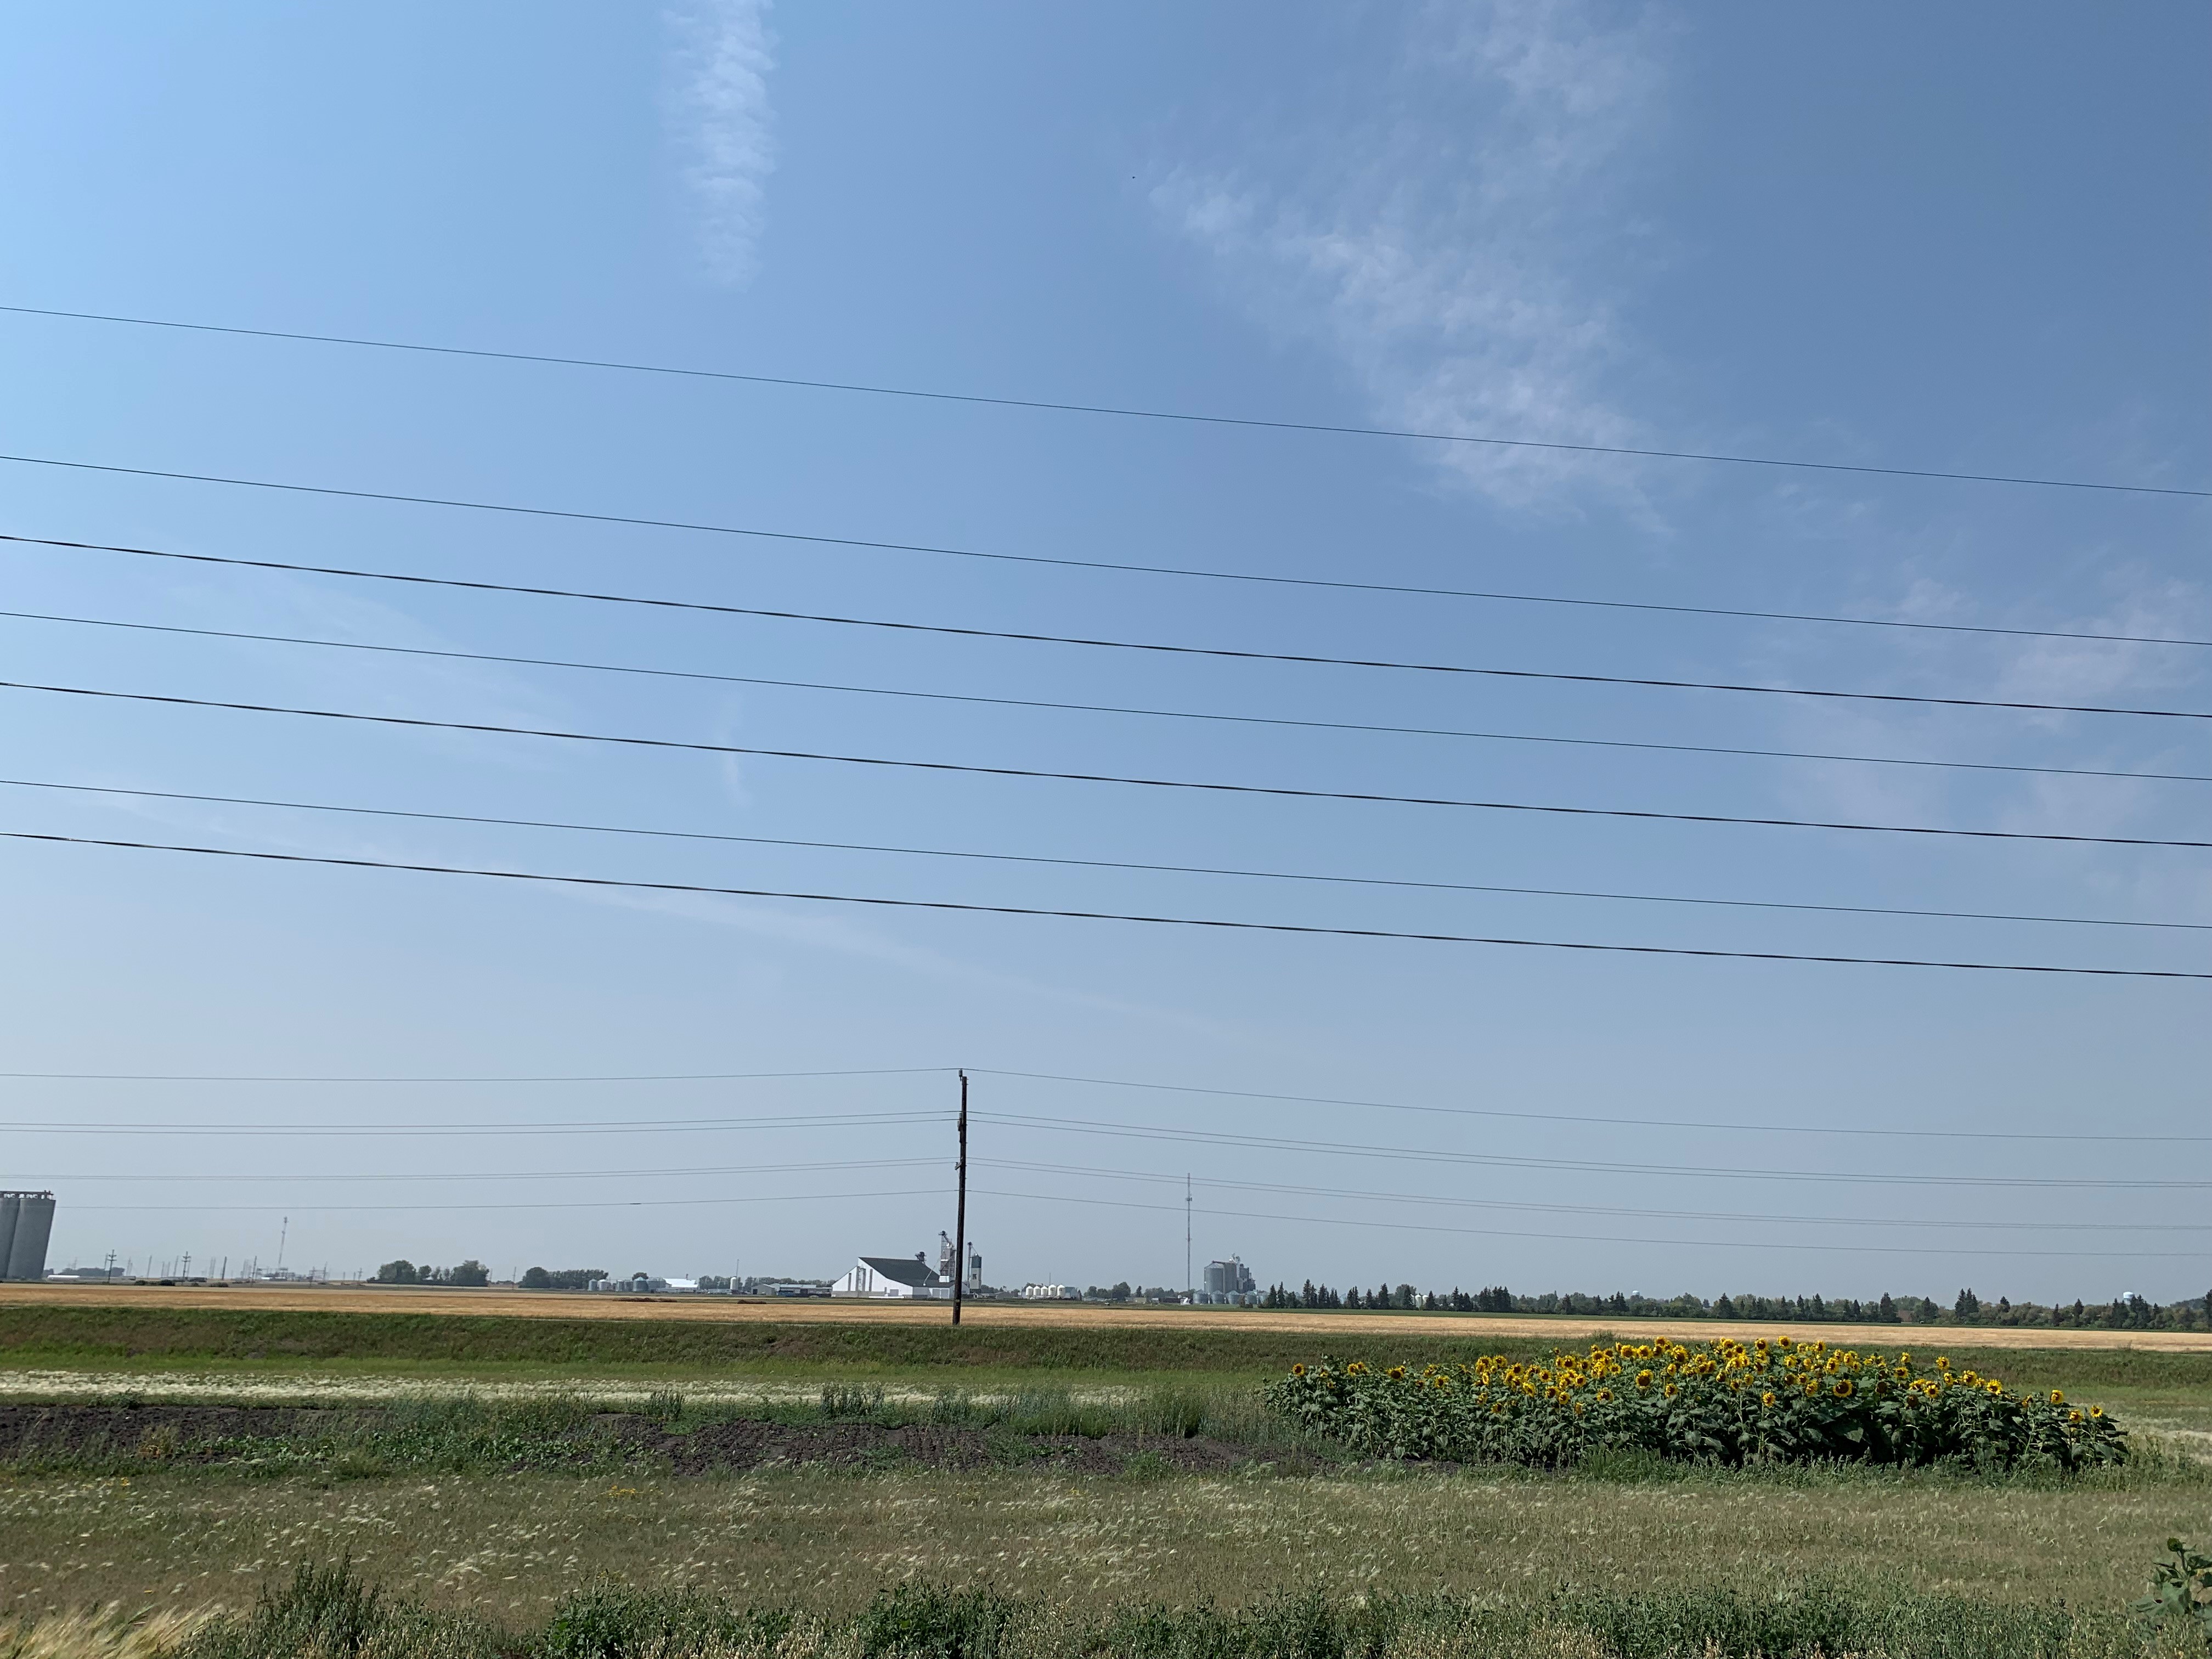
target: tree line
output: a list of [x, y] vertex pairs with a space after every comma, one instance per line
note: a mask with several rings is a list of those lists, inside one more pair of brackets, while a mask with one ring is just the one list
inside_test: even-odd
[[380, 1265], [376, 1274], [377, 1283], [401, 1285], [442, 1285], [461, 1287], [483, 1287], [489, 1283], [489, 1269], [480, 1261], [471, 1258], [451, 1267], [417, 1267], [404, 1258]]
[[1411, 1283], [1339, 1291], [1309, 1279], [1295, 1289], [1278, 1282], [1263, 1294], [1261, 1306], [1282, 1309], [1358, 1309], [1599, 1316], [1929, 1325], [2071, 1328], [2112, 1329], [2205, 1329], [2212, 1295], [2161, 1305], [2130, 1292], [2101, 1304], [2041, 1304], [2001, 1297], [1985, 1303], [1971, 1289], [1961, 1289], [1948, 1308], [1933, 1297], [1885, 1293], [1874, 1299], [1724, 1294], [1709, 1300], [1687, 1293], [1665, 1298], [1618, 1292], [1607, 1296], [1575, 1292], [1520, 1295], [1502, 1285], [1479, 1290], [1419, 1291]]

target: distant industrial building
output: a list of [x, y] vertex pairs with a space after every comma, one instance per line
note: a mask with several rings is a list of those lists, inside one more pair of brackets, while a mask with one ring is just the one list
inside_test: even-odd
[[[968, 1258], [966, 1265], [966, 1292], [971, 1295], [979, 1293], [982, 1288], [982, 1259], [979, 1249], [972, 1239], [968, 1243]], [[949, 1285], [955, 1276], [956, 1245], [950, 1237], [940, 1231], [940, 1245], [938, 1273], [940, 1279]]]
[[832, 1285], [831, 1296], [878, 1299], [951, 1299], [954, 1288], [950, 1278], [930, 1267], [923, 1253], [918, 1252], [911, 1258], [859, 1257], [855, 1266]]
[[10, 1280], [43, 1280], [46, 1260], [56, 1206], [52, 1191], [0, 1191], [0, 1277]]
[[1081, 1291], [1067, 1285], [1051, 1284], [1032, 1283], [1024, 1285], [1020, 1294], [1024, 1299], [1077, 1301], [1082, 1298]]
[[1211, 1261], [1205, 1268], [1203, 1288], [1196, 1293], [1195, 1301], [1202, 1304], [1250, 1305], [1257, 1303], [1258, 1294], [1255, 1276], [1237, 1255], [1225, 1261]]

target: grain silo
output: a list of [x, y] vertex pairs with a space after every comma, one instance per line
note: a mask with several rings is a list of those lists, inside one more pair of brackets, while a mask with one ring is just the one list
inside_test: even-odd
[[55, 1210], [55, 1200], [52, 1191], [20, 1191], [0, 1194], [0, 1241], [4, 1241], [4, 1278], [14, 1280], [42, 1280], [45, 1275], [46, 1255]]

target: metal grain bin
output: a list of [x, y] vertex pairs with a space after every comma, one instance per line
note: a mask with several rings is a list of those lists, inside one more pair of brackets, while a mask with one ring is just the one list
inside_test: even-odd
[[6, 1278], [15, 1280], [43, 1280], [46, 1255], [56, 1206], [52, 1192], [13, 1193], [0, 1200], [0, 1204], [13, 1202], [16, 1206], [6, 1261]]

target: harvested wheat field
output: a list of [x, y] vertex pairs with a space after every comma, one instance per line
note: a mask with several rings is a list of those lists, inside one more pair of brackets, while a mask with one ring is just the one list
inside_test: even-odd
[[[2212, 1333], [1977, 1326], [1967, 1329], [1893, 1325], [1526, 1316], [1413, 1312], [1316, 1311], [1217, 1307], [1133, 1307], [981, 1301], [965, 1304], [963, 1322], [980, 1327], [1104, 1329], [1143, 1328], [1305, 1334], [1317, 1340], [1399, 1334], [1486, 1340], [1577, 1342], [1604, 1331], [1698, 1341], [1728, 1334], [1745, 1340], [1788, 1334], [1841, 1346], [1895, 1347], [1936, 1342], [1960, 1347], [2090, 1349], [2212, 1353]], [[209, 1309], [276, 1312], [445, 1315], [534, 1318], [818, 1325], [827, 1323], [943, 1325], [951, 1318], [947, 1304], [802, 1299], [787, 1301], [684, 1295], [645, 1296], [356, 1285], [205, 1285], [0, 1284], [0, 1310], [20, 1307]]]

